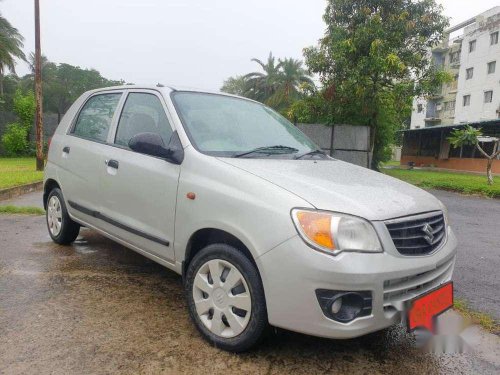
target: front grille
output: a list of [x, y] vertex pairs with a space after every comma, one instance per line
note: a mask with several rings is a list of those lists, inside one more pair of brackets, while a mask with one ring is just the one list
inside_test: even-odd
[[402, 255], [427, 255], [439, 248], [446, 238], [446, 225], [442, 212], [431, 213], [391, 220], [385, 222], [396, 248]]
[[437, 265], [436, 268], [428, 271], [417, 274], [396, 279], [388, 280], [384, 281], [384, 307], [392, 306], [401, 311], [404, 307], [404, 303], [428, 291], [433, 289], [450, 280], [453, 272], [455, 258], [454, 257], [447, 260], [443, 263]]

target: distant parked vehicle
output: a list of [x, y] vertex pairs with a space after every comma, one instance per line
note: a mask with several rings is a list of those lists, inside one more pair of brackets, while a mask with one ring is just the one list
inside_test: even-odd
[[247, 350], [259, 341], [269, 325], [317, 336], [333, 338], [352, 338], [388, 327], [403, 320], [411, 329], [422, 326], [432, 329], [432, 318], [451, 306], [452, 294], [450, 281], [455, 263], [456, 239], [449, 226], [445, 207], [427, 192], [385, 175], [330, 158], [292, 124], [268, 107], [250, 100], [228, 95], [161, 87], [124, 86], [87, 92], [74, 103], [61, 122], [51, 142], [44, 182], [44, 196], [49, 234], [56, 243], [69, 244], [77, 238], [82, 224], [183, 275], [190, 315], [197, 328], [208, 341], [223, 349], [237, 352]]

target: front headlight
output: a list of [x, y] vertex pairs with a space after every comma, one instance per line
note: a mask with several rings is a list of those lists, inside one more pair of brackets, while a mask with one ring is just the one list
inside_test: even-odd
[[302, 239], [311, 246], [316, 249], [329, 254], [336, 255], [341, 252], [382, 252], [382, 247], [374, 228], [368, 221], [358, 217], [337, 213], [323, 211], [300, 209], [293, 209], [291, 213], [293, 221]]

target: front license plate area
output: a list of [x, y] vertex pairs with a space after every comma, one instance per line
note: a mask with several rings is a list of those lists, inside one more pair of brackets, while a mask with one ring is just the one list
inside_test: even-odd
[[434, 332], [435, 321], [438, 316], [446, 311], [453, 306], [453, 283], [450, 281], [418, 297], [411, 301], [409, 309], [407, 313], [407, 322], [408, 330], [412, 331], [418, 328], [423, 328], [429, 330], [430, 332]]

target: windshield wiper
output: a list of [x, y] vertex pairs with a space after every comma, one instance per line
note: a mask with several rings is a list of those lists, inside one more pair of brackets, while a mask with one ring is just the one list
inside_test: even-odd
[[273, 146], [269, 146], [259, 147], [252, 150], [234, 155], [235, 159], [241, 157], [255, 153], [279, 154], [284, 154], [295, 153], [299, 151], [298, 149], [292, 147], [280, 145], [277, 145]]
[[295, 160], [297, 160], [307, 156], [317, 155], [321, 155], [325, 156], [325, 154], [322, 150], [316, 149], [318, 150], [314, 150], [297, 156], [296, 155]]

